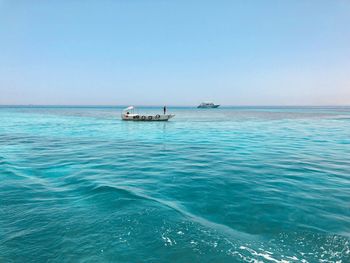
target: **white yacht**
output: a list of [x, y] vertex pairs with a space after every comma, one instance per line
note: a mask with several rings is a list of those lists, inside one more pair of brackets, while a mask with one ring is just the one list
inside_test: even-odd
[[204, 102], [200, 104], [197, 108], [217, 108], [221, 105], [215, 104], [212, 102]]

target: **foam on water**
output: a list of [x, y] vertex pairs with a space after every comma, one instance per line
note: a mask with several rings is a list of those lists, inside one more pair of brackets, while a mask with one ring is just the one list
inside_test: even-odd
[[[202, 110], [186, 108], [169, 108], [177, 116], [169, 123], [145, 123], [121, 122], [119, 108], [103, 107], [1, 107], [0, 115], [0, 262], [350, 262], [350, 107], [314, 108], [243, 107]], [[144, 108], [145, 113], [160, 110], [156, 108]]]

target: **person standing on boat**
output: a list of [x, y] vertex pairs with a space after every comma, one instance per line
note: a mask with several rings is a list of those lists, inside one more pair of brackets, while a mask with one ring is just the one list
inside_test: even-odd
[[163, 108], [164, 116], [166, 113], [166, 111], [167, 109], [165, 105]]

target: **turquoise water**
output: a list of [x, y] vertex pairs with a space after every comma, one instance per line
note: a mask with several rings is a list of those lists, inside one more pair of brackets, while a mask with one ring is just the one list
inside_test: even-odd
[[[169, 108], [177, 117], [166, 123], [121, 122], [120, 108], [106, 107], [1, 107], [0, 114], [0, 262], [258, 262], [350, 262], [350, 108], [272, 108], [244, 107], [201, 110], [186, 108]], [[161, 111], [156, 108], [144, 108], [145, 112]]]

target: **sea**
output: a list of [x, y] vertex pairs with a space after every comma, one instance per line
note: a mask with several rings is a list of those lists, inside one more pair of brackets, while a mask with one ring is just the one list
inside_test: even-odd
[[[168, 122], [134, 122], [122, 121], [120, 115], [122, 107], [68, 106], [1, 106], [0, 111], [0, 263], [59, 262], [150, 262], [209, 263], [240, 262], [350, 262], [350, 107], [223, 107], [216, 109], [198, 109], [194, 107], [168, 107], [168, 112], [177, 115]], [[162, 107], [139, 107], [139, 113], [162, 114]]]

